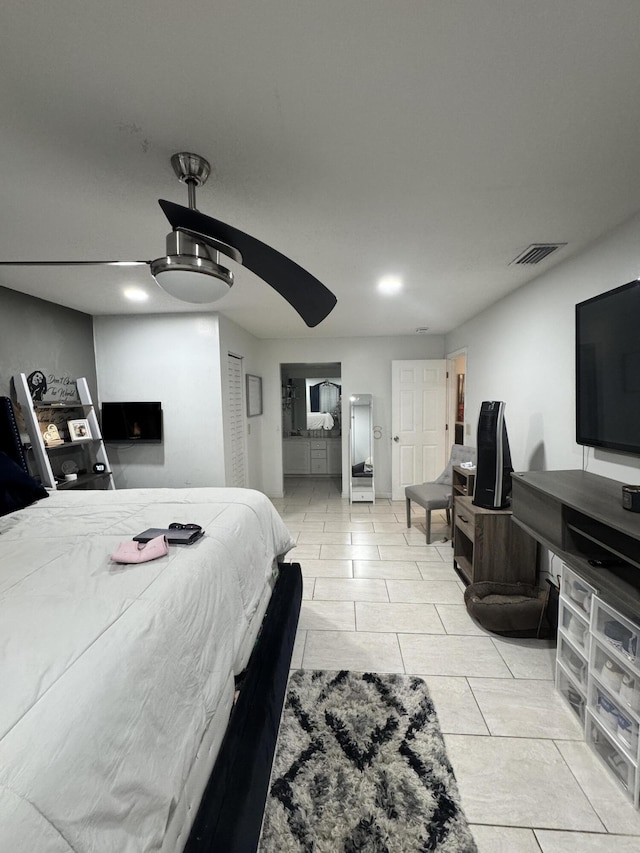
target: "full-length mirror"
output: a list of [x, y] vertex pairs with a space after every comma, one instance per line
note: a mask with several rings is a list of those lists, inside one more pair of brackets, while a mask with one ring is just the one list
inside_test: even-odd
[[372, 394], [359, 394], [350, 396], [350, 462], [351, 468], [350, 491], [350, 498], [351, 502], [367, 501], [372, 503], [375, 499], [373, 449], [373, 427]]

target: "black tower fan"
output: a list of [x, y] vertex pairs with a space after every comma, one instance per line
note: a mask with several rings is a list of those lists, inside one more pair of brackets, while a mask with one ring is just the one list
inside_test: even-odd
[[511, 497], [511, 474], [513, 470], [504, 415], [505, 403], [500, 401], [484, 401], [481, 405], [477, 433], [477, 468], [473, 504], [488, 509], [503, 509], [509, 506]]

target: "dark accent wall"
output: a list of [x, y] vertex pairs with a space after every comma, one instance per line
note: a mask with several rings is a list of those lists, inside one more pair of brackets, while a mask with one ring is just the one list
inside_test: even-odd
[[93, 330], [93, 319], [89, 315], [11, 290], [0, 287], [0, 396], [9, 396], [16, 402], [10, 379], [16, 374], [23, 372], [28, 374], [37, 369], [56, 376], [86, 377], [95, 401], [97, 390]]

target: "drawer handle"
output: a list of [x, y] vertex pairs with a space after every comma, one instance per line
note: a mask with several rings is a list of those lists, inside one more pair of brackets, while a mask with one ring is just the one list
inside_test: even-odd
[[460, 521], [466, 524], [468, 522], [467, 518], [461, 515], [458, 516], [458, 517]]

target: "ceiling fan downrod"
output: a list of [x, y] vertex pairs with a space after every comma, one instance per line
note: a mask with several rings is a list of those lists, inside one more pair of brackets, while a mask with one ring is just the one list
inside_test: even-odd
[[171, 163], [175, 173], [179, 180], [187, 185], [188, 193], [188, 205], [190, 209], [196, 210], [196, 188], [204, 184], [208, 179], [210, 172], [210, 164], [206, 159], [197, 154], [186, 152], [180, 152], [171, 156]]

